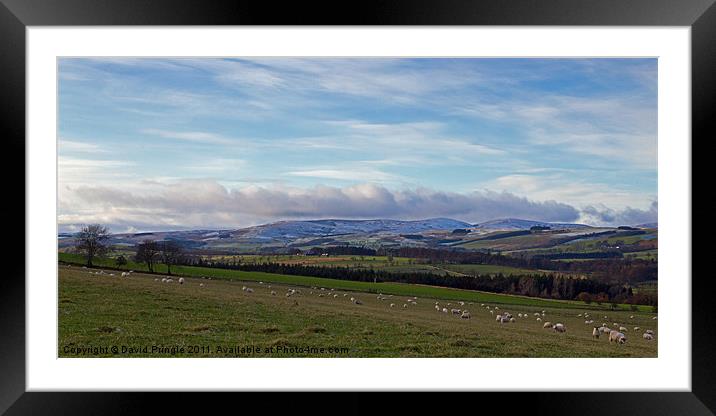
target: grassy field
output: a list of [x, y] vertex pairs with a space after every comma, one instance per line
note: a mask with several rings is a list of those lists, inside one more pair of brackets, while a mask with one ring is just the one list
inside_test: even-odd
[[[583, 308], [609, 310], [609, 305], [589, 305], [579, 301], [555, 300], [458, 289], [423, 285], [416, 285], [387, 282], [376, 283], [322, 278], [306, 276], [287, 275], [190, 266], [176, 266], [171, 268], [174, 275], [189, 277], [208, 277], [214, 279], [275, 283], [309, 287], [322, 287], [336, 289], [409, 296], [413, 295], [445, 299], [479, 302], [504, 303], [514, 305], [560, 308]], [[60, 253], [58, 258], [65, 263], [83, 264], [83, 259], [80, 255]], [[146, 265], [130, 261], [124, 268], [128, 270], [147, 271]], [[95, 264], [102, 267], [112, 267], [114, 262], [110, 259], [96, 259]], [[166, 266], [156, 265], [154, 270], [158, 273], [167, 273]], [[637, 309], [641, 312], [647, 312], [651, 310], [649, 306], [637, 305]], [[620, 304], [616, 307], [621, 310], [629, 310], [631, 305]]]
[[[134, 273], [127, 278], [115, 276], [89, 274], [98, 271], [74, 266], [59, 265], [59, 334], [58, 353], [60, 357], [77, 357], [76, 351], [89, 346], [108, 348], [86, 356], [159, 357], [289, 357], [302, 356], [325, 357], [656, 357], [658, 343], [642, 340], [640, 331], [633, 331], [634, 326], [656, 330], [656, 322], [649, 313], [592, 311], [596, 324], [617, 322], [629, 328], [627, 345], [610, 344], [604, 336], [597, 340], [591, 338], [592, 325], [584, 325], [584, 308], [573, 308], [555, 301], [552, 307], [483, 302], [488, 306], [530, 315], [509, 324], [499, 324], [485, 307], [464, 297], [465, 306], [458, 306], [457, 301], [418, 295], [417, 304], [402, 308], [408, 298], [396, 295], [380, 301], [375, 294], [346, 290], [332, 290], [267, 282], [186, 278], [186, 284], [162, 283], [157, 275]], [[532, 314], [545, 310], [544, 320], [564, 323], [569, 330], [563, 334], [544, 329]], [[466, 319], [436, 311], [434, 307], [436, 301], [445, 307], [471, 310], [472, 318]], [[302, 292], [289, 298], [284, 295], [290, 287]], [[363, 305], [351, 304], [350, 297], [362, 299]], [[121, 353], [115, 355], [109, 349], [116, 345]], [[253, 294], [242, 290], [244, 285], [253, 288]], [[121, 352], [123, 346], [136, 350]], [[252, 347], [251, 354], [240, 349]], [[424, 288], [415, 286], [417, 292]]]

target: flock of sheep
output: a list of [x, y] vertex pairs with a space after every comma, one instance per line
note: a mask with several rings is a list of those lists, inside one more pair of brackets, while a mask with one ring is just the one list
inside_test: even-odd
[[[608, 335], [609, 343], [624, 344], [628, 341], [625, 334], [629, 330], [624, 326], [614, 322], [613, 326], [619, 329], [612, 329], [605, 323], [598, 327], [593, 325], [592, 338], [597, 339], [603, 334]], [[464, 319], [470, 319], [471, 315], [468, 310], [455, 307], [449, 302], [443, 305], [436, 301], [434, 306], [435, 310], [441, 313], [448, 314]], [[331, 289], [312, 287], [308, 294], [313, 296], [315, 290], [318, 297], [327, 297], [331, 298], [348, 297], [348, 293], [339, 293]], [[515, 323], [518, 319], [509, 312], [504, 311], [496, 313], [495, 320], [501, 324]], [[568, 330], [564, 324], [558, 322], [553, 324], [546, 320], [541, 327], [560, 333], [564, 333]], [[410, 306], [417, 306], [417, 295], [405, 299], [402, 308], [406, 309]], [[642, 335], [643, 339], [650, 341], [654, 339], [654, 330], [646, 329]], [[585, 318], [585, 326], [595, 323], [588, 313], [581, 313], [576, 316]], [[491, 307], [483, 303], [479, 306], [486, 309], [491, 314], [495, 315], [496, 311], [500, 311], [499, 306]], [[289, 288], [285, 294], [287, 298], [301, 294], [301, 290]], [[393, 295], [385, 295], [378, 293], [377, 300], [384, 301], [398, 299]], [[546, 315], [546, 311], [532, 313], [537, 322], [541, 322]], [[90, 270], [88, 274], [114, 276], [114, 273], [108, 273], [101, 270], [95, 272]], [[363, 301], [351, 295], [350, 302], [356, 305], [362, 305]], [[170, 277], [161, 277], [161, 283], [173, 283], [174, 279]], [[242, 292], [253, 293], [255, 289], [242, 285]], [[517, 318], [525, 319], [529, 317], [528, 313], [517, 313]], [[130, 271], [121, 273], [121, 277], [128, 277], [134, 272]], [[465, 307], [465, 302], [459, 300], [455, 306]], [[180, 285], [185, 283], [184, 277], [180, 277], [177, 281]], [[276, 290], [270, 290], [270, 296], [277, 296]], [[395, 308], [397, 303], [389, 303], [389, 308]], [[641, 327], [635, 326], [632, 331], [638, 332]], [[267, 289], [272, 289], [272, 285], [268, 285]], [[212, 280], [203, 276], [202, 279]], [[264, 286], [264, 281], [258, 283]], [[160, 281], [158, 277], [153, 281]], [[198, 285], [203, 288], [204, 283]], [[633, 314], [629, 319], [634, 319]], [[467, 305], [473, 305], [469, 301]], [[652, 319], [657, 320], [656, 315]]]

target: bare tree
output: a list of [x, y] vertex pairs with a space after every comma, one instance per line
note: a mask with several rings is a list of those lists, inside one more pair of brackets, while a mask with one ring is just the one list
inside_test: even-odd
[[76, 237], [78, 242], [76, 248], [81, 253], [85, 254], [87, 261], [87, 266], [93, 266], [92, 260], [96, 257], [103, 256], [109, 252], [109, 247], [107, 243], [110, 237], [110, 233], [108, 228], [99, 224], [91, 224], [83, 227]]
[[137, 245], [137, 250], [135, 256], [135, 261], [146, 263], [149, 271], [154, 272], [153, 267], [159, 258], [159, 247], [157, 243], [153, 240], [147, 240], [142, 242]]
[[161, 260], [167, 267], [167, 271], [171, 276], [171, 266], [180, 263], [183, 257], [182, 247], [177, 243], [173, 241], [163, 241], [159, 244]]

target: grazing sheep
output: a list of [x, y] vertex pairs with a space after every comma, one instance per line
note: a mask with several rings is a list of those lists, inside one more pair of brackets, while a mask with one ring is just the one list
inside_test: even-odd
[[403, 308], [407, 308], [409, 306], [407, 304], [403, 304]]
[[553, 328], [556, 332], [560, 332], [562, 333], [566, 332], [566, 327], [561, 323], [556, 323], [553, 327]]
[[462, 301], [459, 302], [460, 306], [464, 306], [465, 303]]
[[277, 291], [271, 290], [270, 294], [273, 296], [276, 296], [277, 293], [275, 292]]
[[647, 340], [653, 340], [653, 335], [648, 333], [644, 333], [643, 336], [644, 339]]
[[442, 312], [444, 313], [448, 313], [448, 309], [446, 308], [442, 308]]
[[609, 332], [609, 341], [610, 343], [615, 342], [618, 344], [622, 344], [626, 343], [627, 339], [625, 335], [619, 331], [613, 330]]
[[457, 309], [451, 309], [451, 313], [455, 315], [462, 313], [461, 312], [461, 310]]
[[535, 319], [539, 322], [543, 321], [542, 320], [542, 319], [538, 317], [538, 318]]
[[169, 283], [173, 282], [173, 279], [169, 278], [167, 278], [166, 282]]
[[508, 318], [504, 316], [503, 316], [501, 320], [501, 323], [505, 323], [514, 322], [512, 319], [514, 318]]
[[352, 296], [350, 299], [351, 302], [354, 302], [355, 300], [354, 296], [353, 298]]
[[627, 328], [622, 326], [620, 326], [619, 329], [620, 332], [627, 332]]
[[651, 319], [653, 320], [657, 320], [657, 316], [655, 316]]
[[596, 327], [594, 327], [592, 333], [593, 338], [594, 338], [598, 339], [600, 335], [600, 332], [598, 328]]
[[492, 310], [490, 310], [490, 312], [493, 316], [494, 315], [494, 311]]
[[162, 282], [166, 282], [168, 280], [166, 278], [162, 278], [161, 280]]
[[157, 278], [154, 279], [155, 282], [160, 280]]
[[537, 312], [536, 311], [533, 315], [536, 317], [539, 317], [541, 315]]
[[634, 319], [634, 315], [632, 315], [631, 314], [630, 319]]
[[502, 319], [502, 315], [497, 315], [495, 319], [496, 321], [500, 321], [501, 323]]
[[518, 313], [518, 317], [522, 318], [520, 317], [522, 317], [522, 313]]
[[653, 330], [648, 329], [648, 330], [645, 331], [645, 333], [652, 335], [654, 334]]
[[582, 314], [581, 313], [576, 316], [578, 317], [582, 317]]
[[470, 319], [470, 317], [471, 317], [469, 312], [467, 311], [463, 311], [462, 315], [461, 316], [462, 319]]
[[355, 299], [354, 304], [358, 305], [362, 305], [364, 303], [361, 300], [357, 299]]
[[178, 279], [178, 283], [180, 284], [184, 284], [184, 279], [185, 278], [181, 277]]
[[391, 303], [390, 306], [392, 308], [396, 305], [393, 303]]
[[494, 309], [497, 310], [501, 309], [500, 308], [496, 306]]
[[204, 287], [204, 284], [202, 283], [199, 284], [200, 287]]
[[543, 324], [543, 328], [548, 329], [549, 329], [553, 328], [553, 326], [551, 322], [548, 321]]
[[246, 286], [242, 286], [242, 291], [246, 291], [247, 287]]
[[514, 317], [510, 317], [509, 320], [509, 322], [513, 323], [517, 321], [515, 319]]
[[603, 333], [608, 334], [612, 331], [611, 330], [609, 327], [604, 326], [599, 329], [603, 332]]
[[338, 294], [334, 294], [333, 296], [334, 298], [338, 298]]
[[252, 293], [255, 291], [251, 288], [247, 288], [246, 292], [248, 293]]
[[634, 326], [634, 331], [639, 331], [640, 327], [636, 326], [635, 328]]
[[127, 274], [129, 273], [123, 272], [121, 273], [121, 277], [125, 277], [129, 275]]

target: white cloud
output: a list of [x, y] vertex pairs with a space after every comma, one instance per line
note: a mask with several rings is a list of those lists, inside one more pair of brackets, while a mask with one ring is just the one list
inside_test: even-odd
[[236, 144], [238, 140], [225, 137], [214, 133], [198, 131], [176, 131], [157, 129], [144, 129], [140, 132], [168, 139], [174, 139], [199, 143], [203, 143], [225, 145]]
[[579, 217], [579, 212], [569, 205], [552, 201], [535, 201], [506, 192], [481, 191], [464, 194], [437, 191], [421, 188], [396, 191], [368, 183], [344, 187], [317, 186], [310, 188], [251, 186], [229, 189], [213, 181], [196, 180], [161, 183], [148, 183], [130, 190], [108, 186], [80, 186], [69, 188], [61, 195], [62, 207], [59, 217], [60, 224], [66, 226], [77, 223], [97, 221], [108, 224], [120, 224], [145, 229], [153, 227], [239, 227], [262, 221], [271, 221], [294, 218], [389, 218], [416, 219], [432, 217], [451, 217], [471, 222], [481, 222], [496, 218], [511, 217], [550, 221], [573, 221]]

